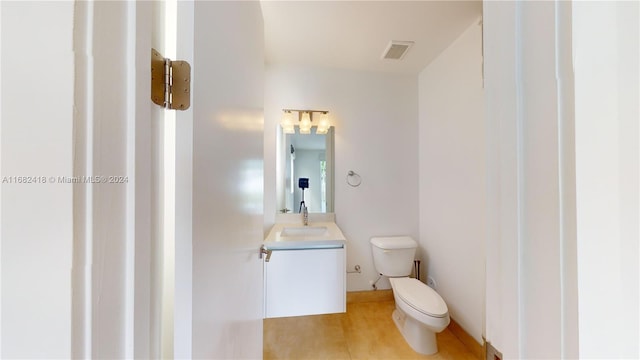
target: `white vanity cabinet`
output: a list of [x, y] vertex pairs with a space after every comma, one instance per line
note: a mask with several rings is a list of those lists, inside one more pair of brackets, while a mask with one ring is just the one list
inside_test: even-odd
[[285, 317], [346, 312], [346, 240], [337, 225], [331, 221], [304, 226], [300, 224], [280, 224], [276, 223], [265, 240], [264, 246], [270, 254], [263, 257], [264, 275], [264, 310], [265, 318]]
[[265, 292], [265, 317], [270, 318], [346, 312], [346, 254], [345, 247], [339, 248], [297, 249], [285, 250], [272, 250], [269, 262], [264, 262]]

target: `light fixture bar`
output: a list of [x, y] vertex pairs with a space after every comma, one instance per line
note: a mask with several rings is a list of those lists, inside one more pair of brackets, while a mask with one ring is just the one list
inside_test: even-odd
[[318, 110], [300, 109], [283, 109], [284, 112], [293, 112], [293, 111], [301, 113], [303, 112], [314, 113], [329, 113], [329, 111], [325, 110]]
[[[311, 134], [311, 127], [317, 127], [316, 134], [327, 134], [328, 130], [331, 126], [328, 117], [329, 111], [325, 110], [293, 109], [283, 109], [284, 113], [280, 123], [285, 134], [291, 134], [295, 133], [295, 126], [298, 126], [301, 134]], [[313, 113], [320, 113], [321, 115], [319, 120], [313, 123]], [[298, 122], [294, 120], [292, 112], [298, 112]]]

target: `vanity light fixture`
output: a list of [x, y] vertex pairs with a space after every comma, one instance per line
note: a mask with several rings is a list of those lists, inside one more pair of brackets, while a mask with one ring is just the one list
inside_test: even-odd
[[[287, 109], [283, 109], [284, 113], [280, 123], [285, 134], [291, 134], [295, 133], [295, 129], [296, 121], [295, 123], [293, 112], [298, 112], [298, 125], [300, 130], [300, 134], [311, 134], [311, 127], [317, 126], [316, 134], [327, 134], [328, 130], [331, 126], [328, 117], [328, 111], [322, 110]], [[313, 124], [313, 113], [321, 113], [320, 117], [317, 123]]]

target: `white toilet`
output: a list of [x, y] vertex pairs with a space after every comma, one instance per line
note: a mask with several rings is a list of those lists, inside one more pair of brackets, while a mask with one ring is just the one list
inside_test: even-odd
[[438, 349], [435, 334], [444, 330], [450, 323], [448, 309], [445, 302], [437, 292], [415, 278], [409, 278], [413, 265], [417, 242], [410, 237], [404, 236], [399, 237], [375, 237], [371, 240], [374, 265], [378, 273], [389, 278], [393, 291], [396, 307], [392, 315], [393, 320], [407, 342], [416, 352], [427, 355], [436, 353]]

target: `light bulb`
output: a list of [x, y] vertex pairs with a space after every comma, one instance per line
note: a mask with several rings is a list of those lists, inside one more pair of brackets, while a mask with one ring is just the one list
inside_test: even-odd
[[328, 118], [328, 114], [325, 112], [321, 115], [316, 132], [316, 134], [327, 134], [328, 130], [330, 126]]
[[280, 125], [282, 126], [284, 135], [285, 134], [291, 134], [295, 133], [293, 118], [293, 114], [289, 111], [285, 111], [281, 120]]
[[311, 120], [310, 113], [308, 112], [303, 112], [299, 127], [300, 127], [300, 133], [303, 134], [310, 134], [311, 126]]

